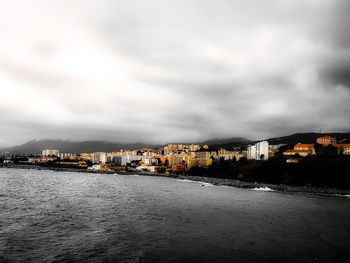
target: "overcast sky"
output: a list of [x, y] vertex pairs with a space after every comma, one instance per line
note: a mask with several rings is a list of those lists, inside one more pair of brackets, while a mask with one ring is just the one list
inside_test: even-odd
[[16, 145], [31, 139], [60, 139], [81, 140], [94, 139], [127, 142], [139, 141], [161, 143], [173, 141], [196, 141], [216, 137], [244, 136], [253, 140], [301, 132], [336, 131], [350, 131], [350, 1], [332, 0], [247, 0], [243, 1], [225, 0], [136, 0], [28, 1], [0, 1], [0, 146]]

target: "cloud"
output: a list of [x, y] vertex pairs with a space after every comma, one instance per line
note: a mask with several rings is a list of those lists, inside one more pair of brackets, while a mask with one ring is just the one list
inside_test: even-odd
[[38, 0], [33, 2], [11, 1], [1, 1], [0, 18], [0, 106], [2, 114], [0, 145], [9, 145], [23, 142], [29, 139], [53, 138], [78, 140], [103, 138], [122, 142], [149, 141], [153, 143], [184, 140], [189, 141], [220, 137], [244, 136], [256, 139], [287, 134], [291, 131], [312, 131], [320, 129], [345, 129], [349, 120], [350, 79], [349, 64], [350, 38], [348, 32], [350, 6], [348, 1], [284, 1], [280, 0], [246, 1], [214, 1], [210, 0], [148, 1], [42, 1]]

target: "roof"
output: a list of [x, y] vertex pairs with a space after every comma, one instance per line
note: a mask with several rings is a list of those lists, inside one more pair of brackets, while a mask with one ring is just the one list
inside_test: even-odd
[[335, 139], [333, 137], [327, 136], [322, 136], [324, 137], [320, 137], [317, 139]]
[[179, 163], [173, 165], [175, 166], [186, 167], [182, 164], [177, 164]]
[[294, 148], [313, 148], [314, 146], [314, 144], [305, 144], [299, 143], [295, 145]]
[[350, 144], [331, 144], [335, 147], [342, 148], [350, 148]]
[[311, 152], [308, 150], [295, 150], [292, 149], [284, 151], [287, 152], [293, 152], [300, 153], [298, 152], [302, 153], [301, 152], [307, 153]]

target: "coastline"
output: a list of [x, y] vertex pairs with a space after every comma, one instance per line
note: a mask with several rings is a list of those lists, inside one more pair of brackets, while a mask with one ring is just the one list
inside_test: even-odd
[[224, 186], [248, 189], [262, 190], [282, 192], [289, 193], [306, 193], [319, 195], [332, 196], [345, 196], [350, 195], [350, 189], [339, 189], [324, 187], [305, 186], [289, 185], [279, 184], [281, 185], [261, 183], [254, 182], [256, 183], [242, 181], [231, 179], [226, 179], [209, 177], [199, 176], [182, 175], [178, 174], [161, 174], [157, 173], [137, 172], [117, 172], [81, 169], [77, 168], [49, 167], [41, 166], [37, 165], [15, 164], [7, 164], [5, 165], [1, 164], [0, 168], [19, 169], [51, 170], [61, 172], [78, 172], [83, 173], [106, 174], [131, 175], [150, 176], [158, 176], [176, 179], [187, 180], [197, 182], [201, 182], [211, 184], [217, 186]]

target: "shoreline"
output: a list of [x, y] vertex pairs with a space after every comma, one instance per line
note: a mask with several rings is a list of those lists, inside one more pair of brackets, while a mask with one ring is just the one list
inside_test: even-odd
[[345, 196], [350, 195], [350, 189], [339, 189], [323, 187], [287, 185], [282, 184], [278, 185], [274, 184], [259, 183], [255, 182], [255, 183], [236, 180], [234, 179], [226, 179], [209, 177], [199, 176], [195, 176], [175, 174], [161, 174], [157, 173], [137, 172], [117, 172], [81, 169], [77, 168], [52, 167], [48, 167], [36, 165], [16, 164], [10, 164], [8, 165], [0, 165], [0, 168], [19, 169], [49, 170], [61, 172], [78, 172], [83, 173], [106, 174], [132, 175], [149, 176], [158, 176], [170, 178], [175, 179], [187, 180], [197, 182], [209, 183], [215, 186], [224, 186], [240, 188], [247, 189], [254, 189], [258, 190], [260, 189], [269, 191], [270, 190], [278, 192], [291, 193], [306, 193], [327, 196]]

